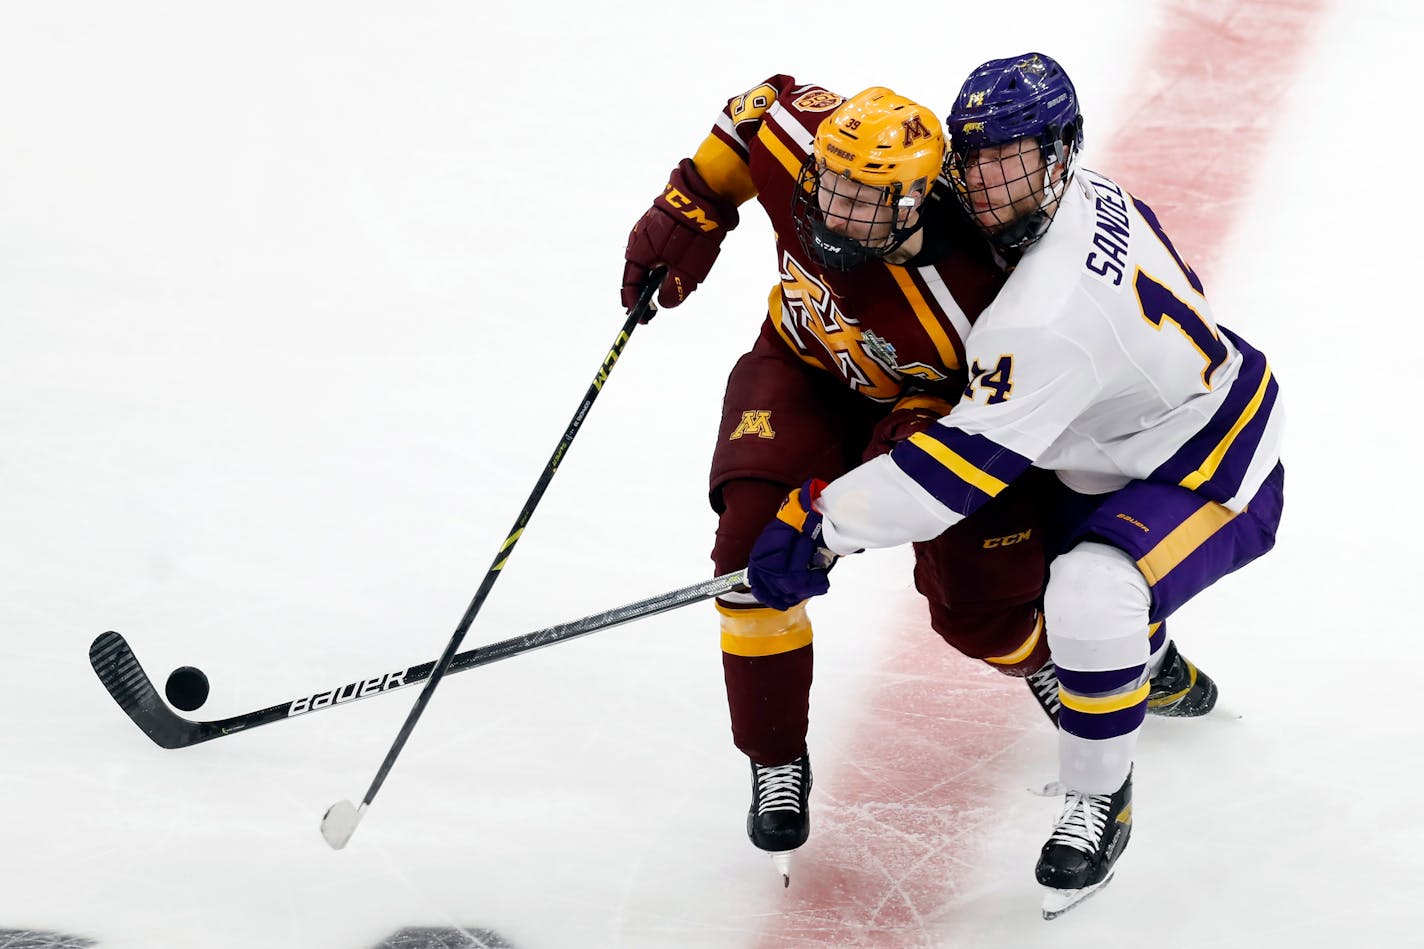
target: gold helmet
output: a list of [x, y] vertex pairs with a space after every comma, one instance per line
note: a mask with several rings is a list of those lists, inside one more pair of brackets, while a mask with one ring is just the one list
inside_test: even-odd
[[844, 102], [821, 123], [814, 140], [815, 159], [826, 169], [865, 184], [897, 189], [902, 195], [918, 190], [925, 194], [942, 169], [946, 145], [941, 123], [932, 111], [884, 87], [871, 87]]
[[793, 195], [792, 218], [802, 247], [814, 260], [832, 269], [848, 270], [868, 260], [881, 259], [894, 252], [920, 225], [918, 212], [943, 167], [946, 143], [940, 122], [933, 112], [885, 87], [871, 87], [845, 101], [820, 123]]

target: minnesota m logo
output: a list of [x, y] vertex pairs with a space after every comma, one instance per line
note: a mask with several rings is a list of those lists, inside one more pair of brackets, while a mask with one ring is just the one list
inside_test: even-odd
[[913, 144], [917, 139], [922, 138], [928, 139], [932, 137], [930, 132], [925, 126], [921, 117], [917, 114], [902, 123], [902, 127], [904, 131], [904, 140], [903, 144], [907, 146]]
[[755, 435], [761, 438], [771, 439], [776, 437], [770, 423], [770, 411], [754, 410], [743, 412], [741, 420], [729, 437], [729, 440], [734, 440], [746, 435]]

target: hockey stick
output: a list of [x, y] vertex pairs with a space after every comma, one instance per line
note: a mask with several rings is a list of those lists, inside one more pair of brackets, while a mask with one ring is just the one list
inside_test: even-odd
[[[90, 648], [90, 662], [103, 685], [125, 713], [155, 743], [165, 749], [182, 748], [275, 722], [412, 686], [429, 678], [436, 664], [432, 660], [394, 672], [386, 672], [249, 713], [212, 721], [193, 721], [177, 715], [164, 702], [123, 636], [110, 630], [97, 637]], [[455, 654], [446, 673], [455, 673], [716, 597], [745, 585], [745, 571], [739, 571], [596, 614]]]
[[325, 813], [320, 824], [323, 837], [336, 850], [345, 846], [388, 775], [487, 597], [588, 413], [636, 327], [657, 312], [653, 299], [666, 271], [660, 268], [649, 274], [619, 333], [601, 364], [589, 388], [505, 540], [501, 544], [487, 573], [426, 682], [358, 807], [346, 799], [335, 803]]

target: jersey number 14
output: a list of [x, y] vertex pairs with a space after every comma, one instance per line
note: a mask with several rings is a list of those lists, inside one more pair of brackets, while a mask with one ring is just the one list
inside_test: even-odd
[[[1138, 267], [1135, 275], [1134, 286], [1143, 317], [1159, 331], [1164, 321], [1169, 322], [1181, 332], [1206, 361], [1201, 376], [1206, 389], [1211, 389], [1210, 375], [1227, 359], [1227, 349], [1212, 325], [1168, 287]], [[1163, 230], [1154, 212], [1140, 200], [1133, 198], [1134, 205], [1181, 270], [1182, 274], [1196, 293], [1204, 296], [1202, 283], [1192, 269], [1184, 262]]]

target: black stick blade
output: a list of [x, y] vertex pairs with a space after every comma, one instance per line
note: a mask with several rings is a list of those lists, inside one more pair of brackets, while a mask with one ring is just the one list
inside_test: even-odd
[[185, 747], [199, 740], [199, 725], [177, 715], [165, 704], [124, 638], [116, 632], [108, 631], [95, 638], [90, 649], [90, 663], [101, 682], [120, 707], [149, 738], [162, 748], [171, 749]]

